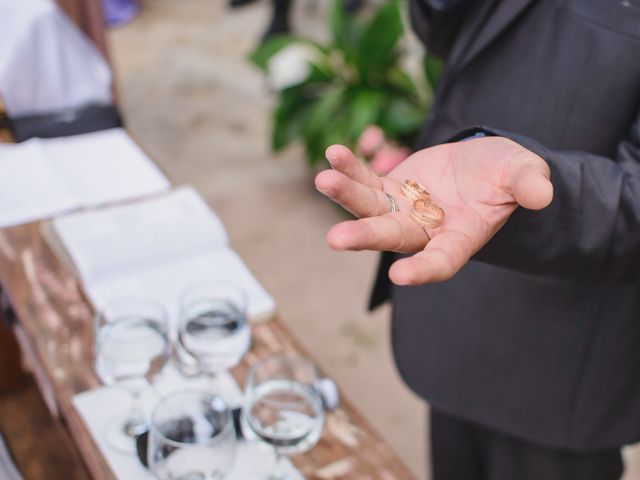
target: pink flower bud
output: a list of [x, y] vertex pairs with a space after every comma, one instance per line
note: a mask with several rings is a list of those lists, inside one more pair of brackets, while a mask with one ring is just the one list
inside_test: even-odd
[[408, 157], [412, 152], [406, 147], [383, 146], [377, 153], [372, 160], [369, 165], [373, 172], [380, 176], [384, 176], [386, 175]]
[[358, 144], [358, 148], [364, 157], [371, 157], [375, 155], [377, 151], [381, 148], [385, 140], [384, 133], [380, 127], [376, 126], [369, 126], [364, 130], [359, 139]]

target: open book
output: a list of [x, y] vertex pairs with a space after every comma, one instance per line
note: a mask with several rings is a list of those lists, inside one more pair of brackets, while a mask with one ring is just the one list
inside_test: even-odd
[[68, 211], [140, 197], [168, 190], [170, 185], [162, 173], [127, 134], [124, 130], [118, 128], [91, 133], [51, 139], [41, 139], [35, 138], [19, 144], [0, 144], [0, 228], [49, 217]]
[[222, 223], [193, 189], [185, 187], [157, 197], [129, 204], [73, 214], [53, 220], [43, 226], [45, 237], [59, 258], [63, 259], [80, 280], [87, 295], [96, 309], [115, 299], [141, 297], [153, 299], [164, 305], [175, 326], [179, 310], [179, 299], [186, 289], [203, 281], [218, 280], [235, 284], [246, 291], [249, 299], [249, 317], [272, 315], [275, 309], [275, 302], [254, 277], [240, 258], [228, 245], [228, 239]]

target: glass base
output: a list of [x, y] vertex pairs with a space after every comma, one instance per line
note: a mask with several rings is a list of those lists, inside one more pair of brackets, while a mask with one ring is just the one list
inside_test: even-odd
[[135, 437], [140, 434], [144, 433], [147, 429], [147, 425], [143, 422], [135, 421], [126, 415], [118, 418], [113, 419], [110, 424], [105, 433], [108, 445], [116, 451], [123, 454], [132, 455], [132, 456], [137, 454]]
[[286, 465], [286, 456], [279, 454], [276, 451], [272, 472], [268, 475], [267, 480], [294, 480], [287, 472]]

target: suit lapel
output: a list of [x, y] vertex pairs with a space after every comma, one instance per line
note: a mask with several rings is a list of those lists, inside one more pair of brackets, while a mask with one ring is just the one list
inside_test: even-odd
[[472, 17], [462, 30], [449, 59], [449, 71], [448, 80], [451, 80], [461, 72], [463, 68], [481, 52], [511, 24], [534, 0], [510, 0], [492, 1], [484, 0], [483, 6], [476, 11], [471, 13]]

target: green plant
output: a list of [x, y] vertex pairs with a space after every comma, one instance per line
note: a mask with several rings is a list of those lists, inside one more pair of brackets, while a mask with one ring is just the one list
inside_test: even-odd
[[297, 139], [302, 140], [310, 166], [324, 158], [324, 151], [329, 144], [340, 143], [354, 147], [363, 130], [369, 125], [380, 125], [388, 138], [401, 144], [411, 145], [424, 120], [431, 97], [431, 87], [439, 73], [439, 64], [432, 59], [425, 62], [425, 75], [415, 78], [401, 68], [402, 53], [401, 44], [404, 32], [400, 0], [391, 0], [381, 6], [369, 18], [363, 19], [343, 13], [342, 0], [334, 0], [330, 9], [331, 40], [326, 45], [303, 38], [290, 36], [276, 37], [256, 49], [251, 55], [251, 61], [269, 75], [271, 61], [286, 48], [293, 45], [304, 46], [307, 52], [307, 69], [303, 79], [278, 89], [278, 100], [273, 113], [272, 148], [278, 152]]

